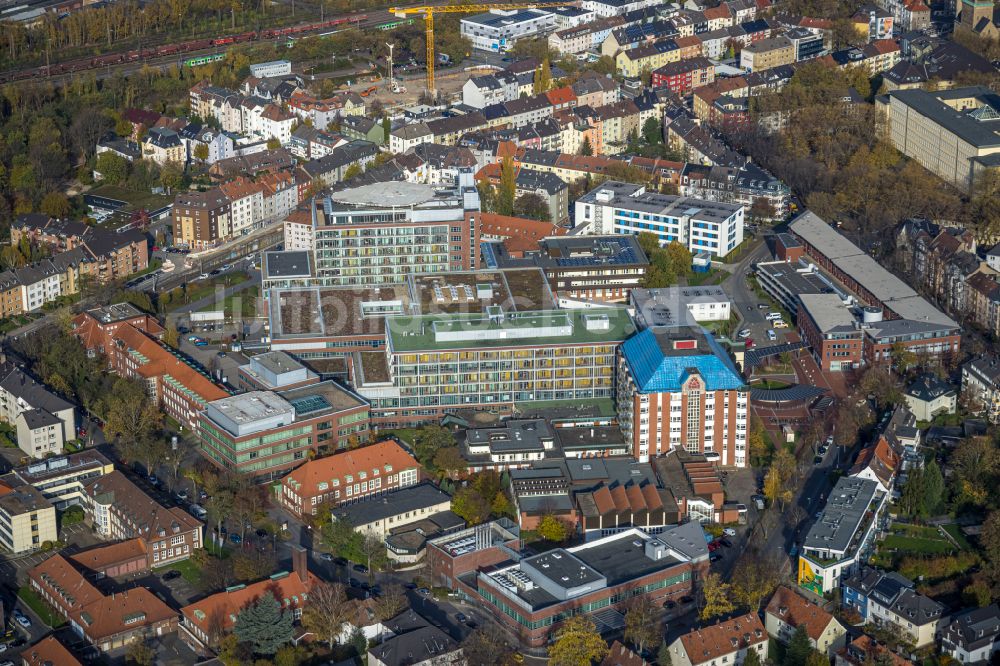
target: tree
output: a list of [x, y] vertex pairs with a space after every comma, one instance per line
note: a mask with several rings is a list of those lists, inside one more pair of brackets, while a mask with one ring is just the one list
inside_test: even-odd
[[590, 666], [591, 662], [601, 660], [608, 654], [608, 648], [592, 621], [585, 615], [575, 615], [564, 622], [562, 626], [556, 631], [553, 644], [548, 648], [549, 662], [551, 666]]
[[754, 646], [753, 648], [747, 649], [742, 666], [763, 666], [761, 662], [759, 654]]
[[375, 571], [384, 567], [388, 559], [384, 540], [376, 534], [368, 532], [364, 534], [360, 545], [361, 551], [364, 556], [368, 569], [369, 582], [374, 584], [374, 577]]
[[415, 435], [413, 444], [415, 456], [424, 467], [433, 467], [433, 460], [438, 450], [444, 447], [451, 447], [456, 445], [455, 439], [449, 430], [438, 425], [428, 425], [420, 429]]
[[944, 480], [943, 475], [936, 461], [933, 460], [926, 465], [924, 471], [924, 510], [926, 516], [931, 517], [938, 513], [943, 500], [944, 486]]
[[636, 238], [638, 244], [645, 254], [650, 257], [659, 252], [661, 248], [660, 247], [659, 239], [657, 235], [650, 232], [640, 232]]
[[980, 536], [980, 541], [983, 551], [993, 568], [994, 572], [994, 578], [997, 578], [996, 573], [1000, 573], [1000, 510], [994, 510], [987, 517], [983, 524]]
[[830, 661], [829, 657], [819, 651], [814, 649], [808, 655], [805, 662], [806, 666], [830, 666]]
[[809, 637], [806, 631], [805, 624], [800, 624], [793, 633], [787, 647], [785, 655], [784, 666], [805, 666], [807, 660], [812, 650]]
[[772, 593], [776, 587], [780, 579], [777, 573], [780, 569], [780, 564], [767, 561], [769, 558], [763, 554], [755, 551], [748, 551], [739, 560], [731, 576], [732, 596], [741, 606], [745, 607], [752, 613], [756, 613], [759, 609], [763, 599]]
[[453, 497], [452, 502], [452, 511], [463, 519], [470, 525], [476, 525], [481, 523], [489, 517], [490, 513], [490, 505], [479, 492], [470, 487], [465, 487], [458, 490]]
[[383, 142], [388, 144], [390, 140], [391, 126], [391, 121], [389, 117], [383, 117], [381, 122], [383, 133]]
[[897, 372], [904, 373], [916, 363], [916, 354], [910, 350], [907, 346], [902, 343], [897, 342], [891, 346], [890, 355], [893, 365]]
[[273, 655], [280, 648], [290, 642], [293, 636], [293, 618], [291, 613], [283, 611], [280, 604], [272, 594], [264, 594], [238, 613], [234, 627], [234, 632], [240, 642], [249, 643], [256, 654]]
[[[665, 642], [658, 648], [656, 662], [660, 666], [672, 666], [672, 661], [668, 644]], [[753, 666], [760, 666], [759, 665], [750, 665]]]
[[152, 438], [155, 431], [160, 425], [162, 414], [139, 384], [120, 377], [112, 386], [109, 394], [102, 399], [102, 414], [105, 422], [104, 431], [110, 438], [118, 440], [122, 451], [126, 453], [125, 461], [141, 456], [140, 444]]
[[374, 608], [377, 619], [382, 623], [396, 616], [406, 608], [408, 603], [404, 590], [399, 584], [390, 584], [385, 587], [380, 595], [374, 599]]
[[512, 666], [516, 663], [515, 658], [515, 652], [510, 645], [504, 631], [495, 622], [487, 622], [468, 635], [462, 644], [463, 654], [468, 664], [475, 664], [479, 666]]
[[94, 166], [95, 171], [99, 173], [103, 181], [109, 184], [118, 185], [123, 184], [127, 179], [129, 172], [129, 162], [124, 158], [112, 152], [102, 152], [96, 156]]
[[176, 161], [168, 161], [161, 166], [160, 171], [160, 183], [169, 193], [183, 186], [185, 176], [184, 165]]
[[438, 449], [433, 458], [433, 467], [445, 474], [453, 472], [460, 472], [464, 470], [468, 467], [468, 463], [462, 456], [460, 450], [457, 446], [451, 446]]
[[363, 167], [358, 163], [353, 163], [344, 171], [343, 181], [349, 181], [363, 173]]
[[132, 643], [129, 648], [126, 657], [126, 663], [130, 665], [141, 666], [152, 666], [155, 662], [155, 653], [153, 649], [149, 647], [145, 641], [140, 638]]
[[703, 579], [701, 592], [703, 604], [700, 614], [700, 620], [707, 620], [731, 612], [734, 608], [730, 593], [730, 586], [722, 581], [718, 573], [709, 573]]
[[303, 611], [302, 622], [304, 627], [325, 641], [332, 651], [345, 623], [349, 621], [353, 607], [346, 593], [345, 587], [339, 583], [331, 583], [321, 582], [314, 585], [309, 595], [309, 599]]
[[170, 324], [164, 332], [163, 341], [166, 345], [174, 348], [178, 348], [180, 344], [180, 337], [179, 332], [175, 324]]
[[657, 621], [658, 610], [647, 595], [641, 595], [633, 598], [625, 613], [625, 620], [624, 639], [634, 647], [640, 654], [655, 643], [660, 636], [659, 625]]
[[281, 145], [280, 140], [274, 137], [272, 137], [267, 140], [266, 145], [267, 149], [272, 151], [280, 149]]
[[280, 648], [275, 655], [273, 664], [276, 666], [297, 666], [305, 662], [308, 654], [305, 647], [301, 645], [287, 645]]
[[585, 136], [581, 145], [580, 152], [579, 154], [582, 156], [593, 156], [593, 148], [589, 136]]
[[57, 218], [64, 218], [70, 213], [71, 207], [69, 201], [65, 195], [60, 192], [48, 192], [42, 199], [39, 205], [39, 211], [44, 214]]
[[544, 539], [553, 542], [562, 542], [566, 540], [567, 536], [567, 529], [565, 523], [551, 514], [546, 514], [540, 520], [536, 529], [539, 536]]
[[547, 92], [552, 86], [552, 77], [550, 65], [547, 56], [540, 64], [534, 73], [533, 90], [535, 95], [541, 94]]
[[751, 457], [758, 466], [769, 458], [771, 451], [765, 435], [765, 429], [762, 421], [757, 415], [753, 415], [751, 419], [750, 429], [748, 437], [748, 446]]
[[364, 656], [367, 650], [368, 642], [363, 631], [360, 627], [355, 627], [350, 636], [349, 642], [359, 657]]
[[644, 123], [642, 127], [642, 132], [645, 142], [650, 145], [656, 145], [662, 143], [662, 127], [660, 121], [655, 117], [649, 117]]
[[207, 144], [199, 142], [193, 149], [193, 157], [199, 161], [204, 162], [208, 159], [209, 155], [209, 149]]
[[546, 222], [551, 221], [551, 217], [548, 205], [541, 196], [533, 192], [528, 192], [515, 199], [513, 212], [517, 216]]
[[517, 171], [511, 157], [507, 156], [501, 160], [500, 181], [497, 190], [496, 212], [501, 215], [511, 216], [514, 212], [514, 204], [516, 188], [516, 177]]
[[272, 574], [277, 568], [277, 560], [274, 554], [269, 550], [252, 548], [241, 550], [232, 557], [233, 563], [233, 573], [238, 581], [246, 583], [260, 580]]

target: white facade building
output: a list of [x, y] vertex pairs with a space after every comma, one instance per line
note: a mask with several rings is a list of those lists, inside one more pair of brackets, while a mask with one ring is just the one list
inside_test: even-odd
[[517, 39], [556, 29], [556, 17], [552, 13], [536, 9], [500, 11], [496, 10], [466, 18], [461, 19], [461, 35], [469, 39], [475, 49], [497, 52], [507, 52]]
[[716, 257], [724, 257], [743, 242], [744, 209], [741, 205], [710, 201], [691, 197], [647, 193], [644, 186], [612, 181], [608, 181], [576, 201], [575, 215], [576, 225], [584, 227], [583, 233], [602, 235], [652, 233], [658, 236], [661, 246], [677, 240], [693, 253], [706, 252]]
[[259, 78], [273, 77], [291, 75], [291, 62], [287, 60], [278, 60], [254, 64], [250, 64], [250, 71], [252, 76]]

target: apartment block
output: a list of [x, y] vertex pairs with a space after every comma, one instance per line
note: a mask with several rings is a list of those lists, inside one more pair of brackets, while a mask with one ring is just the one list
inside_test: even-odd
[[612, 181], [608, 181], [576, 200], [576, 226], [585, 226], [585, 233], [599, 235], [652, 233], [658, 236], [661, 246], [676, 241], [683, 245], [693, 253], [705, 252], [716, 257], [725, 257], [743, 241], [744, 208], [740, 205], [647, 192], [644, 186]]
[[11, 480], [21, 484], [31, 486], [37, 490], [60, 511], [65, 509], [69, 506], [82, 504], [84, 485], [92, 479], [111, 473], [114, 469], [114, 465], [96, 449], [89, 449], [60, 457], [51, 457], [46, 460], [15, 468], [10, 474]]
[[172, 233], [175, 244], [197, 250], [212, 248], [231, 235], [231, 210], [230, 201], [221, 189], [216, 188], [203, 192], [189, 192], [176, 195], [172, 212]]
[[689, 325], [648, 327], [625, 342], [618, 353], [616, 404], [619, 424], [636, 457], [642, 462], [680, 448], [690, 453], [715, 453], [722, 466], [745, 467], [748, 463], [746, 447], [749, 395], [746, 383], [727, 354], [707, 331]]
[[62, 452], [65, 443], [76, 437], [76, 407], [56, 394], [39, 381], [30, 376], [12, 362], [3, 361], [0, 365], [0, 419], [16, 428], [18, 447], [28, 456], [39, 459]]
[[47, 542], [53, 543], [58, 541], [58, 530], [55, 508], [40, 491], [31, 486], [23, 485], [11, 488], [0, 481], [0, 546], [10, 553], [19, 554], [38, 549]]
[[740, 67], [747, 72], [759, 72], [785, 65], [790, 65], [796, 61], [796, 44], [782, 34], [776, 37], [758, 40], [743, 48], [740, 55]]

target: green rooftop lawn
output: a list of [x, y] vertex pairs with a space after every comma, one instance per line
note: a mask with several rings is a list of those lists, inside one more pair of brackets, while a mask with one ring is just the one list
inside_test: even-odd
[[173, 197], [128, 189], [113, 185], [102, 185], [86, 192], [88, 194], [106, 197], [127, 202], [134, 209], [144, 208], [150, 211], [158, 209], [173, 202]]
[[[514, 319], [509, 312], [499, 328], [513, 332], [538, 325], [563, 326], [569, 321], [573, 326], [572, 332], [566, 335], [539, 336], [484, 339], [471, 339], [439, 342], [435, 340], [434, 323], [439, 321], [446, 331], [486, 331], [496, 329], [498, 325], [490, 323], [486, 315], [465, 313], [445, 316], [435, 315], [412, 317], [396, 317], [387, 319], [387, 332], [392, 341], [392, 349], [396, 352], [447, 350], [451, 349], [570, 344], [602, 344], [626, 339], [635, 329], [624, 308], [596, 308], [584, 310], [569, 310], [531, 314], [519, 313]], [[607, 330], [586, 330], [585, 317], [608, 315], [611, 327]]]
[[894, 534], [886, 537], [883, 542], [883, 547], [887, 549], [892, 549], [898, 552], [906, 552], [932, 554], [942, 554], [951, 552], [955, 550], [954, 546], [949, 542], [942, 538], [934, 539], [904, 536], [898, 534]]

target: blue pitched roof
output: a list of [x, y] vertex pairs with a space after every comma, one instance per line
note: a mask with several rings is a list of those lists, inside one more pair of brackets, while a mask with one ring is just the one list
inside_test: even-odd
[[665, 355], [653, 329], [646, 329], [622, 343], [622, 351], [639, 391], [644, 393], [661, 392], [678, 392], [691, 374], [689, 368], [696, 368], [708, 390], [734, 390], [745, 386], [745, 382], [736, 370], [729, 358], [710, 334], [703, 329], [693, 329], [705, 338], [711, 353]]

